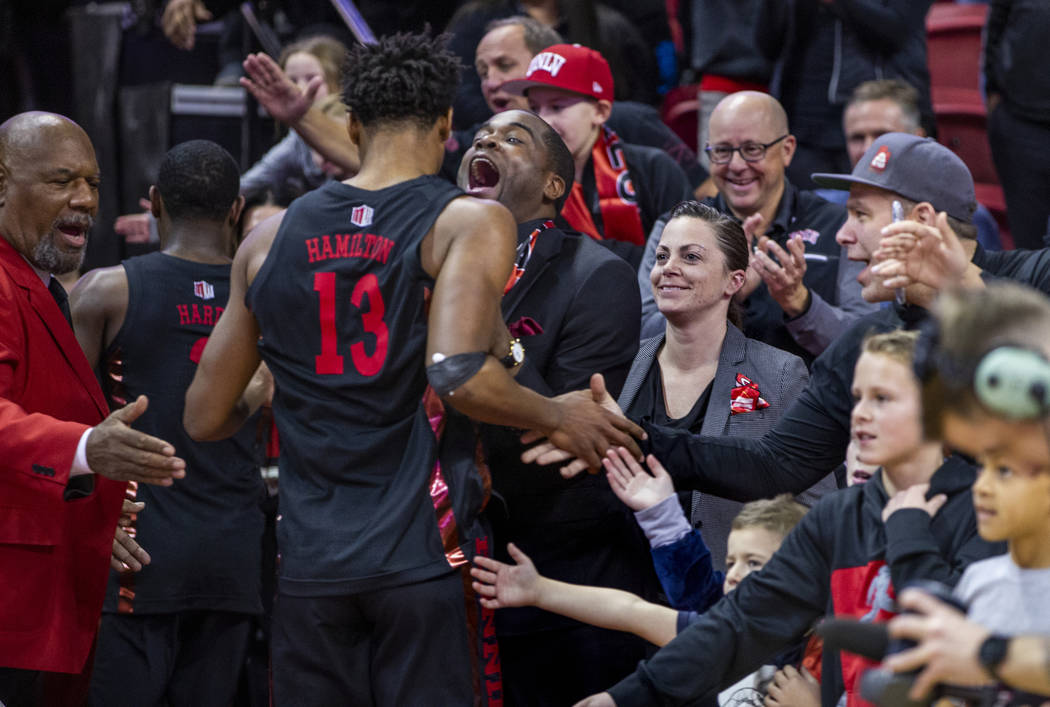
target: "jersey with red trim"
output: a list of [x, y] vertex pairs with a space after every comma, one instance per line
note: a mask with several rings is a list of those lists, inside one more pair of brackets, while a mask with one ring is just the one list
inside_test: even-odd
[[463, 192], [438, 177], [425, 176], [372, 192], [334, 181], [292, 202], [264, 262], [245, 297], [261, 328], [260, 352], [275, 377], [273, 410], [281, 441], [278, 541], [281, 554], [280, 583], [282, 592], [299, 595], [328, 595], [373, 590], [426, 579], [449, 571], [426, 482], [435, 459], [435, 438], [421, 403], [426, 384], [424, 361], [427, 332], [425, 290], [435, 285], [420, 263], [419, 246], [446, 205]]
[[139, 572], [111, 572], [104, 610], [123, 613], [152, 614], [191, 610], [261, 613], [261, 547], [264, 519], [260, 504], [265, 494], [255, 447], [257, 416], [250, 419], [233, 437], [216, 442], [194, 442], [183, 428], [184, 399], [206, 343], [229, 297], [230, 264], [203, 264], [158, 252], [129, 259], [122, 264], [128, 280], [128, 304], [124, 322], [104, 354], [101, 375], [106, 396], [114, 409], [144, 393], [150, 399], [147, 410], [132, 427], [171, 443], [187, 464], [185, 477], [169, 487], [130, 484], [137, 500], [145, 502], [146, 510], [136, 516], [131, 532], [154, 559]]
[[[895, 588], [920, 579], [937, 580], [952, 587], [971, 562], [1005, 552], [1004, 544], [984, 542], [977, 533], [970, 489], [975, 478], [975, 468], [957, 457], [950, 457], [932, 477], [929, 494], [946, 494], [947, 501], [933, 518], [920, 509], [899, 509], [884, 523], [880, 515], [889, 498], [879, 475], [865, 484], [826, 495], [805, 516], [762, 570], [750, 574], [742, 583], [625, 680], [609, 690], [618, 706], [657, 704], [673, 695], [682, 704], [733, 683], [803, 636], [821, 616], [844, 613], [866, 620], [886, 621]], [[836, 705], [845, 691], [849, 705], [859, 705], [859, 679], [864, 666], [856, 659], [825, 649], [822, 660], [821, 702], [826, 706]]]

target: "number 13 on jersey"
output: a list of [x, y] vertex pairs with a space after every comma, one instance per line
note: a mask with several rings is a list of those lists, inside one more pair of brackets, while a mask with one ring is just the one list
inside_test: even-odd
[[[385, 309], [377, 277], [370, 272], [356, 282], [350, 298], [352, 305], [360, 310], [364, 331], [376, 337], [373, 353], [368, 355], [364, 341], [357, 341], [350, 346], [351, 359], [356, 370], [363, 376], [373, 376], [379, 373], [385, 361], [388, 345], [388, 328], [383, 320]], [[316, 272], [314, 276], [314, 288], [319, 294], [319, 319], [321, 335], [321, 354], [315, 357], [315, 373], [325, 375], [338, 375], [344, 372], [344, 357], [337, 352], [336, 272]], [[367, 310], [362, 300], [367, 295]]]

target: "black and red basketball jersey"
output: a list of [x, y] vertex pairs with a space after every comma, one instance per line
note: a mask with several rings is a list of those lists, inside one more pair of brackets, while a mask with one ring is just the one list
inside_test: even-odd
[[287, 211], [267, 258], [247, 292], [246, 302], [261, 326], [260, 352], [276, 378], [274, 413], [281, 439], [279, 547], [281, 554], [281, 590], [289, 594], [318, 595], [365, 591], [420, 580], [448, 571], [426, 482], [435, 459], [435, 439], [421, 403], [426, 384], [424, 362], [427, 328], [424, 294], [434, 283], [420, 265], [419, 246], [446, 205], [463, 192], [438, 177], [425, 176], [377, 191], [367, 191], [334, 181], [296, 200]]
[[139, 572], [111, 573], [105, 609], [140, 614], [206, 610], [260, 613], [261, 542], [264, 518], [259, 505], [265, 494], [255, 450], [256, 418], [252, 418], [233, 437], [217, 442], [193, 442], [182, 427], [184, 400], [205, 344], [226, 305], [229, 293], [230, 264], [202, 264], [157, 252], [133, 258], [122, 263], [128, 279], [128, 305], [124, 322], [103, 358], [102, 382], [112, 407], [118, 407], [144, 393], [149, 399], [148, 409], [132, 426], [171, 443], [187, 465], [185, 477], [170, 487], [139, 484], [136, 499], [145, 502], [146, 509], [136, 519], [136, 539], [151, 555], [154, 561]]

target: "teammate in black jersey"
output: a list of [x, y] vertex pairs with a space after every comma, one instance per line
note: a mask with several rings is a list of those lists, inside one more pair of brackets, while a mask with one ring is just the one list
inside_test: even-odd
[[[99, 374], [111, 406], [119, 406], [141, 394], [149, 394], [150, 406], [133, 426], [171, 441], [187, 464], [187, 476], [177, 487], [131, 486], [128, 492], [150, 510], [134, 520], [132, 533], [152, 555], [152, 562], [137, 573], [111, 571], [97, 647], [90, 696], [92, 705], [229, 705], [237, 688], [254, 615], [260, 614], [261, 544], [263, 517], [259, 504], [265, 491], [252, 450], [256, 430], [248, 425], [232, 438], [211, 445], [191, 442], [181, 424], [184, 397], [209, 334], [227, 303], [233, 241], [242, 204], [236, 162], [223, 148], [209, 141], [197, 140], [178, 145], [166, 154], [149, 195], [163, 250], [127, 260], [120, 266], [92, 271], [74, 289], [70, 301], [78, 341]], [[242, 402], [247, 410], [257, 407], [268, 394], [265, 376], [260, 375]]]
[[445, 558], [427, 485], [435, 459], [434, 436], [421, 401], [428, 380], [452, 406], [477, 419], [539, 430], [597, 464], [610, 444], [629, 442], [639, 428], [597, 406], [588, 390], [549, 399], [516, 384], [501, 359], [514, 359], [511, 341], [500, 315], [500, 298], [513, 266], [516, 240], [513, 216], [499, 204], [468, 197], [436, 177], [449, 133], [458, 66], [441, 41], [418, 35], [396, 35], [350, 52], [343, 98], [349, 108], [348, 133], [361, 154], [361, 171], [345, 183], [334, 182], [295, 201], [286, 214], [265, 221], [249, 236], [234, 258], [230, 302], [208, 345], [187, 396], [184, 423], [194, 439], [220, 439], [242, 422], [236, 405], [262, 356], [275, 378], [274, 413], [281, 436], [280, 579], [274, 619], [273, 668], [275, 704], [468, 704], [473, 701], [461, 581]]

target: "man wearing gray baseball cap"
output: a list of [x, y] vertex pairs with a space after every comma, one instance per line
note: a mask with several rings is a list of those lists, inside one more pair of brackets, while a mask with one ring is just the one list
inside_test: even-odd
[[[870, 263], [858, 276], [864, 298], [871, 302], [892, 300], [891, 287], [902, 287], [909, 302], [927, 307], [940, 289], [949, 285], [982, 286], [982, 272], [1023, 282], [1050, 294], [1050, 250], [988, 252], [977, 243], [973, 216], [976, 206], [974, 184], [968, 168], [954, 152], [934, 140], [903, 133], [886, 133], [874, 141], [849, 174], [813, 174], [813, 180], [822, 186], [850, 191], [847, 221], [838, 232], [837, 241], [847, 249], [848, 259]], [[893, 216], [894, 201], [901, 203], [899, 218]], [[872, 260], [890, 260], [872, 268]]]
[[[938, 213], [945, 212], [945, 224], [960, 241], [968, 262], [976, 249], [976, 229], [972, 221], [976, 203], [973, 180], [967, 167], [955, 153], [932, 139], [905, 133], [886, 133], [875, 140], [849, 174], [816, 173], [811, 177], [819, 185], [851, 192], [847, 204], [848, 218], [837, 234], [837, 242], [846, 248], [849, 259], [870, 264], [858, 276], [864, 298], [870, 302], [885, 301], [893, 298], [893, 294], [872, 271], [871, 262], [884, 234], [883, 229], [895, 221], [907, 220], [936, 230], [938, 226]], [[936, 295], [936, 290], [928, 284], [912, 281], [906, 286], [905, 295], [910, 303], [927, 306]], [[894, 218], [894, 202], [899, 202], [901, 208]]]

